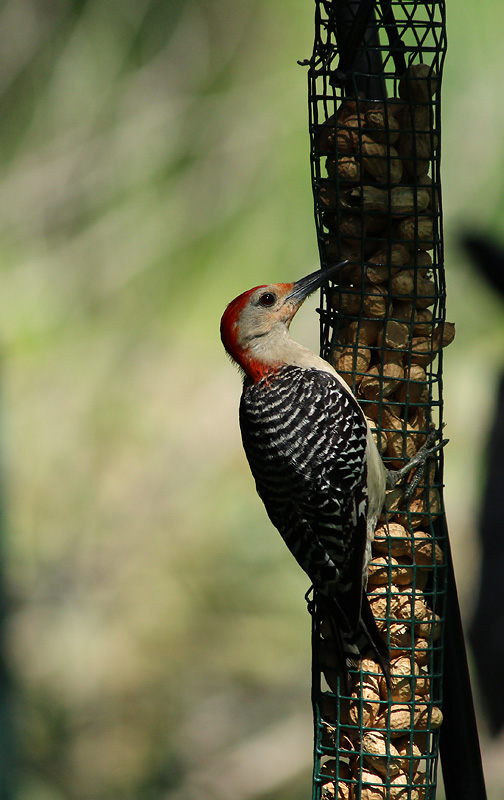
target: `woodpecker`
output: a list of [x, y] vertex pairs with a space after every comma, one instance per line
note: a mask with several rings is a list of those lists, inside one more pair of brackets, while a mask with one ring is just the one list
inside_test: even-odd
[[289, 325], [304, 300], [332, 277], [345, 264], [338, 264], [315, 272], [295, 282], [258, 286], [240, 295], [228, 305], [221, 319], [221, 338], [226, 351], [242, 370], [244, 379], [239, 414], [243, 446], [260, 496], [271, 521], [323, 600], [332, 624], [343, 676], [349, 686], [348, 669], [371, 648], [389, 681], [389, 657], [388, 648], [377, 627], [366, 596], [367, 572], [375, 528], [384, 503], [387, 473], [363, 412], [350, 388], [329, 363], [290, 338]]

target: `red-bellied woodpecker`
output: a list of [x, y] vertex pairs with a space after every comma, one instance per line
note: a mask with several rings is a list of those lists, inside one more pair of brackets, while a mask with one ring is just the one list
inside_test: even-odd
[[290, 322], [304, 300], [331, 277], [342, 264], [318, 271], [294, 283], [259, 286], [244, 293], [229, 304], [221, 320], [221, 336], [225, 349], [245, 374], [240, 409], [240, 424], [244, 448], [260, 496], [270, 519], [324, 600], [333, 625], [340, 658], [348, 666], [371, 648], [388, 678], [388, 648], [378, 630], [365, 593], [372, 537], [384, 503], [387, 473], [361, 408], [348, 386], [329, 363], [292, 340], [289, 334]]

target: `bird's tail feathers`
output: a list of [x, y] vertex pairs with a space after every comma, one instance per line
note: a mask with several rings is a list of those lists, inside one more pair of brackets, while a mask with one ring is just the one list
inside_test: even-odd
[[340, 679], [343, 681], [343, 691], [349, 698], [353, 689], [352, 677], [349, 670], [356, 665], [359, 655], [357, 648], [353, 647], [350, 654], [348, 644], [342, 632], [342, 628], [338, 621], [338, 616], [334, 614], [334, 610], [329, 608], [327, 618], [329, 622], [331, 633], [331, 647], [334, 651], [331, 655], [331, 663], [332, 669], [334, 669], [333, 662], [336, 666], [336, 670], [339, 674]]
[[391, 689], [389, 649], [378, 628], [366, 595], [363, 593], [361, 613], [357, 630], [353, 631], [349, 630], [348, 622], [336, 598], [322, 596], [327, 609], [335, 650], [335, 657], [341, 666], [341, 675], [344, 681], [347, 694], [350, 695], [352, 690], [352, 678], [349, 670], [355, 669], [361, 659], [371, 650], [384, 675], [389, 693]]

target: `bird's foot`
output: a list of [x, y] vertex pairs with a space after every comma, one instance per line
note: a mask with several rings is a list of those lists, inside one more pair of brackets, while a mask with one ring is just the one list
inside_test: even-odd
[[389, 470], [387, 473], [387, 488], [393, 488], [405, 478], [415, 469], [415, 472], [405, 491], [405, 499], [409, 500], [420, 483], [422, 479], [427, 460], [444, 447], [449, 440], [445, 439], [435, 444], [441, 432], [436, 430], [432, 426], [424, 444], [410, 460], [410, 461], [401, 468], [397, 470]]

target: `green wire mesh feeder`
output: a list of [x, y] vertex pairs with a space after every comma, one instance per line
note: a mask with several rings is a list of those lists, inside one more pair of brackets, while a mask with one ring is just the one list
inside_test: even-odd
[[[322, 266], [348, 259], [336, 289], [323, 291], [321, 314], [321, 352], [348, 382], [364, 408], [387, 466], [398, 469], [420, 448], [431, 428], [442, 430], [442, 348], [453, 340], [454, 326], [446, 322], [440, 179], [440, 85], [446, 45], [444, 3], [399, 0], [316, 0], [315, 49], [309, 65], [311, 159], [316, 225]], [[308, 604], [312, 614], [313, 672], [312, 694], [315, 726], [314, 800], [333, 798], [340, 800], [431, 800], [435, 797], [440, 731], [443, 769], [447, 797], [484, 798], [484, 786], [444, 515], [442, 493], [442, 453], [438, 454], [407, 498], [404, 487], [389, 491], [385, 512], [376, 531], [367, 592], [378, 624], [390, 647], [393, 689], [390, 697], [379, 665], [368, 657], [353, 671], [353, 687], [350, 695], [336, 668], [331, 631], [315, 593]], [[458, 686], [446, 689], [443, 672], [456, 669]], [[463, 722], [467, 734], [461, 746], [459, 729], [455, 748], [449, 734]]]

